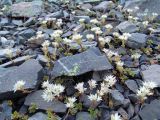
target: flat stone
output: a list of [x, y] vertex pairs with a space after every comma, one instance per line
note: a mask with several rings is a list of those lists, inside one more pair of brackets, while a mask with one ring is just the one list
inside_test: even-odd
[[123, 104], [124, 100], [124, 96], [117, 90], [112, 90], [111, 93], [112, 98], [114, 105], [114, 106], [118, 106]]
[[78, 112], [76, 115], [76, 120], [95, 120], [95, 119], [91, 117], [91, 115], [87, 112]]
[[54, 68], [52, 70], [51, 75], [53, 78], [64, 75], [67, 76], [75, 76], [83, 74], [91, 71], [95, 71], [110, 70], [112, 69], [112, 65], [111, 65], [106, 57], [107, 56], [102, 55], [99, 49], [95, 47], [91, 48], [82, 53], [71, 56], [69, 56], [61, 58], [55, 62]]
[[[0, 68], [1, 72], [0, 73], [0, 100], [6, 98], [14, 97], [13, 93], [13, 89], [14, 85], [17, 81], [21, 80], [25, 81], [25, 85], [24, 88], [27, 89], [33, 89], [37, 86], [36, 85], [40, 83], [42, 73], [41, 74], [42, 67], [39, 63], [39, 62], [34, 59], [30, 59], [28, 60], [19, 66], [15, 66], [10, 68]], [[12, 95], [7, 95], [10, 94]]]
[[24, 104], [28, 106], [29, 106], [33, 103], [37, 105], [38, 109], [47, 110], [52, 110], [54, 112], [58, 113], [62, 113], [66, 112], [66, 108], [67, 109], [65, 104], [57, 100], [49, 101], [51, 102], [44, 101], [44, 99], [42, 97], [43, 91], [41, 90], [37, 91], [36, 91], [30, 94], [26, 97], [25, 102]]
[[[7, 49], [8, 51], [7, 47], [6, 49], [0, 49], [0, 58], [8, 58], [7, 54], [8, 55]], [[12, 57], [16, 57], [18, 52], [19, 53], [22, 51], [18, 48], [10, 48], [12, 56]]]
[[135, 93], [137, 92], [138, 88], [138, 86], [135, 80], [128, 80], [126, 81], [125, 82], [125, 83], [129, 89]]
[[155, 64], [153, 65], [152, 65], [148, 67], [147, 68], [146, 70], [142, 71], [141, 72], [142, 77], [144, 81], [150, 81], [155, 82], [160, 88], [160, 78], [159, 80], [160, 76], [160, 65]]
[[121, 23], [115, 28], [117, 29], [124, 33], [132, 33], [138, 31], [139, 29], [136, 25], [128, 21], [125, 21]]
[[43, 9], [43, 5], [42, 1], [34, 1], [32, 2], [22, 2], [14, 4], [11, 6], [11, 12], [13, 17], [31, 17], [40, 15], [43, 10], [42, 7]]
[[145, 46], [146, 44], [147, 39], [147, 35], [140, 33], [132, 33], [130, 37], [128, 38], [127, 42], [127, 46], [128, 46], [132, 48], [141, 48]]
[[47, 115], [41, 112], [39, 112], [35, 114], [28, 118], [28, 120], [46, 120], [47, 119]]
[[0, 31], [0, 36], [4, 36], [9, 34], [11, 32], [7, 31]]
[[143, 120], [156, 120], [160, 119], [160, 113], [159, 115], [160, 111], [159, 113], [160, 107], [160, 101], [158, 100], [154, 100], [149, 104], [148, 104], [141, 109], [143, 110], [140, 110], [139, 114], [142, 119]]
[[31, 29], [27, 29], [22, 31], [18, 34], [21, 36], [27, 39], [28, 39], [35, 35], [36, 31], [35, 33], [35, 30]]

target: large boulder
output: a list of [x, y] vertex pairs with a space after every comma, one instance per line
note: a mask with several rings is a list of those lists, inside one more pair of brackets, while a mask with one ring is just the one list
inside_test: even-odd
[[62, 113], [66, 112], [66, 110], [67, 108], [65, 104], [57, 100], [49, 101], [51, 102], [44, 101], [44, 99], [42, 97], [43, 91], [41, 90], [37, 91], [36, 91], [30, 94], [26, 97], [25, 102], [24, 104], [28, 106], [32, 106], [30, 105], [34, 104], [39, 108], [37, 109], [46, 110], [50, 110], [57, 113]]
[[74, 56], [69, 56], [61, 58], [55, 62], [55, 64], [53, 69], [51, 73], [51, 75], [53, 78], [64, 75], [67, 76], [75, 76], [83, 74], [92, 71], [93, 71], [111, 70], [112, 66], [106, 57], [107, 56], [102, 55], [99, 49], [95, 47], [93, 48], [91, 48], [86, 51], [79, 54], [73, 55]]
[[21, 80], [25, 81], [25, 89], [33, 89], [35, 88], [37, 84], [39, 84], [41, 77], [42, 74], [41, 73], [42, 67], [37, 60], [33, 59], [30, 59], [28, 60], [19, 66], [15, 66], [10, 68], [0, 68], [0, 100], [2, 99], [6, 99], [11, 98], [16, 96], [16, 92], [14, 95], [13, 93], [13, 89], [14, 85], [17, 81]]
[[40, 15], [43, 10], [42, 7], [43, 9], [43, 5], [42, 1], [35, 1], [31, 2], [22, 2], [14, 4], [11, 6], [11, 12], [13, 17], [29, 17], [36, 16]]

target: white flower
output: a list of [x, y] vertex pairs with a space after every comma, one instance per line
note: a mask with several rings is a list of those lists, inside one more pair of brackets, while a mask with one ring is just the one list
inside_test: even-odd
[[119, 113], [116, 113], [111, 115], [111, 120], [122, 120], [120, 115], [117, 114]]
[[96, 19], [93, 19], [89, 21], [94, 24], [98, 24], [100, 22]]
[[100, 90], [97, 90], [97, 94], [100, 96], [102, 96], [110, 91], [109, 90], [109, 89], [107, 85], [103, 82], [102, 81]]
[[63, 33], [63, 31], [61, 30], [55, 30], [51, 35], [52, 38], [55, 38], [60, 37]]
[[153, 89], [157, 87], [157, 84], [155, 82], [149, 81], [145, 81], [144, 83], [143, 81], [143, 86], [149, 89]]
[[147, 95], [152, 95], [151, 91], [147, 88], [143, 86], [138, 89], [140, 90], [137, 90], [137, 96], [144, 100], [147, 99]]
[[110, 76], [106, 76], [104, 77], [104, 81], [105, 81], [107, 86], [110, 87], [111, 87], [115, 84], [117, 80], [115, 79], [117, 78], [112, 75], [108, 75]]
[[122, 40], [126, 40], [132, 35], [129, 33], [123, 33], [123, 35], [119, 36], [119, 39]]
[[136, 53], [132, 55], [131, 58], [136, 59], [140, 59], [138, 58], [142, 55], [138, 53]]
[[155, 30], [156, 29], [150, 28], [148, 28], [149, 31], [154, 32]]
[[87, 34], [86, 37], [88, 40], [93, 40], [94, 39], [94, 35], [92, 34]]
[[12, 50], [8, 48], [5, 49], [6, 56], [11, 57], [12, 55]]
[[79, 20], [80, 23], [84, 23], [85, 21], [86, 20], [82, 18], [80, 19]]
[[23, 90], [24, 89], [25, 81], [21, 80], [19, 82], [18, 80], [15, 84], [13, 89], [15, 93], [17, 90]]
[[44, 47], [48, 47], [50, 45], [50, 41], [47, 40], [43, 42], [42, 45]]
[[67, 103], [66, 104], [67, 108], [73, 108], [74, 106], [74, 104], [77, 99], [74, 97], [69, 97]]
[[43, 99], [48, 102], [53, 100], [55, 96], [54, 95], [51, 91], [45, 90], [44, 89], [42, 96]]
[[113, 32], [113, 36], [115, 37], [119, 37], [121, 35], [117, 32]]
[[101, 17], [102, 19], [106, 19], [107, 17], [107, 15], [102, 15]]
[[64, 43], [68, 44], [72, 42], [73, 41], [67, 38], [64, 38], [63, 41]]
[[130, 13], [134, 11], [131, 9], [126, 9], [128, 10], [126, 11]]
[[110, 24], [108, 24], [104, 26], [106, 27], [104, 28], [108, 29], [112, 29], [114, 27]]
[[119, 56], [117, 52], [114, 52], [108, 49], [105, 49], [104, 47], [103, 52], [105, 52], [108, 57], [111, 58], [113, 56]]
[[89, 85], [91, 90], [97, 86], [95, 85], [97, 85], [95, 80], [89, 80], [88, 83]]
[[133, 16], [128, 16], [128, 19], [131, 20], [133, 19]]
[[42, 88], [47, 88], [50, 84], [48, 80], [46, 82], [45, 80], [42, 84]]
[[59, 95], [63, 92], [64, 92], [65, 87], [59, 84], [54, 84], [52, 90], [52, 91], [54, 94], [54, 95], [59, 97]]
[[102, 32], [100, 28], [101, 27], [94, 27], [90, 30], [92, 31], [99, 35], [103, 33]]
[[80, 93], [85, 93], [83, 92], [87, 89], [83, 87], [84, 83], [85, 82], [80, 82], [82, 83], [78, 83], [75, 87], [75, 90], [76, 88], [79, 92]]
[[158, 16], [158, 13], [154, 13], [154, 11], [152, 14], [153, 18], [154, 18]]
[[147, 26], [149, 22], [148, 21], [144, 21], [141, 23], [145, 26]]
[[88, 97], [90, 101], [96, 101], [97, 102], [102, 100], [101, 96], [100, 96], [97, 94], [90, 94]]
[[56, 23], [57, 26], [59, 27], [63, 24], [62, 19], [58, 19]]
[[72, 36], [72, 39], [75, 40], [81, 40], [82, 39], [82, 35], [78, 34], [76, 34]]
[[122, 66], [121, 67], [125, 64], [121, 61], [120, 61], [116, 62], [117, 67], [118, 66]]

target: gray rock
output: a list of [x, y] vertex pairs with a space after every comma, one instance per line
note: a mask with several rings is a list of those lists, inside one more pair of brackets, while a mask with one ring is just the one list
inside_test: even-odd
[[139, 33], [132, 33], [130, 37], [128, 38], [127, 42], [127, 46], [131, 47], [132, 48], [141, 48], [145, 46], [146, 44], [147, 39], [147, 35]]
[[155, 82], [160, 88], [160, 79], [159, 81], [160, 75], [160, 65], [155, 64], [150, 66], [146, 69], [147, 70], [141, 71], [141, 74], [144, 81], [150, 81]]
[[138, 88], [138, 86], [135, 80], [128, 80], [126, 81], [125, 82], [125, 83], [129, 89], [135, 93], [137, 92]]
[[15, 25], [19, 26], [23, 25], [23, 24], [22, 20], [12, 20], [12, 23]]
[[11, 12], [13, 17], [31, 17], [40, 15], [43, 10], [42, 7], [43, 9], [43, 5], [42, 1], [34, 1], [32, 2], [22, 2], [14, 4], [11, 6]]
[[117, 29], [124, 33], [127, 32], [128, 33], [132, 33], [138, 31], [139, 29], [136, 25], [128, 21], [125, 21], [121, 23], [115, 28]]
[[87, 112], [78, 112], [76, 115], [76, 120], [95, 120], [95, 119], [91, 117], [91, 115]]
[[118, 113], [124, 118], [122, 119], [128, 120], [129, 118], [127, 113], [123, 108], [119, 108], [118, 111]]
[[61, 18], [64, 16], [64, 15], [62, 10], [52, 13], [49, 14], [45, 17], [48, 18], [58, 18], [56, 19]]
[[7, 31], [0, 31], [0, 36], [4, 36], [9, 34], [11, 32]]
[[[29, 60], [28, 60], [19, 66], [17, 66], [9, 68], [4, 68], [2, 69], [1, 67], [0, 77], [1, 81], [0, 82], [0, 98], [1, 100], [5, 98], [7, 98], [14, 97], [13, 93], [13, 89], [14, 85], [17, 81], [22, 80], [26, 82], [24, 87], [26, 88], [24, 89], [33, 89], [37, 86], [36, 85], [40, 83], [40, 80], [43, 78], [40, 76], [44, 75], [41, 73], [42, 68], [40, 64], [35, 59], [31, 59]], [[12, 94], [10, 95], [7, 94]]]
[[4, 37], [0, 37], [0, 42], [3, 48], [7, 48], [8, 46], [8, 48], [12, 48], [15, 44], [14, 40], [8, 40]]
[[158, 100], [153, 100], [151, 103], [143, 107], [141, 111], [140, 110], [139, 114], [142, 119], [143, 120], [156, 120], [160, 119], [160, 113], [159, 115], [160, 111], [159, 113], [160, 107], [160, 101]]
[[24, 104], [28, 106], [29, 106], [33, 103], [37, 105], [38, 109], [47, 110], [49, 109], [57, 113], [62, 113], [66, 112], [66, 108], [67, 109], [65, 104], [57, 100], [55, 100], [48, 102], [44, 101], [44, 98], [43, 100], [42, 95], [43, 91], [41, 90], [37, 91], [36, 91], [30, 94], [26, 97], [25, 102]]
[[28, 118], [28, 120], [46, 120], [47, 119], [47, 115], [41, 112], [39, 112], [35, 114]]
[[74, 1], [78, 4], [87, 3], [92, 3], [102, 1], [100, 0], [76, 0]]
[[64, 75], [69, 76], [75, 76], [83, 74], [87, 72], [94, 71], [110, 70], [112, 69], [112, 65], [109, 62], [107, 58], [100, 53], [99, 49], [94, 47], [95, 48], [91, 48], [86, 51], [79, 54], [73, 55], [74, 56], [69, 56], [61, 58], [55, 62], [54, 68], [52, 70], [51, 75], [53, 78]]
[[114, 106], [118, 106], [123, 104], [124, 100], [124, 96], [117, 90], [112, 90], [111, 93], [112, 98], [114, 105]]
[[8, 18], [1, 18], [0, 21], [0, 26], [7, 25], [9, 22]]
[[2, 5], [12, 5], [12, 0], [3, 0], [1, 1], [0, 1]]
[[31, 17], [26, 21], [24, 22], [24, 26], [28, 26], [32, 25], [36, 23], [36, 21], [35, 17]]
[[134, 113], [134, 106], [131, 104], [130, 104], [127, 110], [128, 114], [128, 117], [131, 118], [133, 117]]
[[[0, 118], [3, 117], [1, 118], [6, 118], [4, 120], [11, 120], [12, 111], [12, 107], [9, 105], [8, 101], [2, 101], [4, 102], [0, 105], [1, 111]], [[1, 120], [2, 120], [4, 119], [0, 119]]]
[[24, 38], [28, 39], [35, 35], [35, 31], [32, 29], [27, 29], [22, 31], [18, 34]]
[[[0, 49], [0, 58], [8, 58], [9, 57], [8, 54], [8, 49], [7, 48], [5, 49]], [[22, 51], [18, 48], [10, 48], [11, 52], [11, 57], [16, 57], [18, 52], [19, 53]]]
[[97, 5], [93, 7], [93, 9], [101, 11], [104, 11], [109, 10], [115, 7], [114, 3], [111, 1], [103, 1]]

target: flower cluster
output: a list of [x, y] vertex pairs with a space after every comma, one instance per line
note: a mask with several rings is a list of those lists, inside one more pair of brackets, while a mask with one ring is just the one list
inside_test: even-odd
[[65, 87], [59, 84], [51, 84], [47, 81], [45, 81], [44, 83], [43, 81], [42, 88], [44, 88], [44, 90], [42, 96], [45, 101], [49, 101], [48, 102], [53, 100], [54, 98], [59, 97], [62, 92], [64, 92]]
[[51, 35], [52, 38], [56, 38], [60, 37], [63, 33], [63, 31], [61, 30], [55, 30]]
[[88, 89], [83, 87], [84, 86], [84, 82], [80, 82], [82, 83], [78, 83], [75, 87], [75, 89], [77, 89], [78, 90], [80, 94], [82, 94]]
[[74, 107], [74, 103], [75, 103], [77, 99], [74, 97], [69, 97], [67, 100], [66, 107], [69, 108], [73, 108]]
[[24, 90], [25, 81], [21, 80], [20, 80], [16, 82], [13, 89], [14, 91], [15, 92], [19, 90]]
[[119, 113], [116, 113], [111, 115], [111, 120], [122, 120], [120, 115], [117, 114]]

